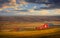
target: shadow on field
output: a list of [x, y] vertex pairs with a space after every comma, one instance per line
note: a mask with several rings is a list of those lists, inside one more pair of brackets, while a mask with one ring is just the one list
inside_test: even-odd
[[41, 35], [34, 36], [22, 37], [18, 37], [12, 36], [14, 37], [10, 36], [0, 36], [0, 38], [60, 38], [60, 34], [55, 34], [55, 35], [43, 36], [39, 36]]

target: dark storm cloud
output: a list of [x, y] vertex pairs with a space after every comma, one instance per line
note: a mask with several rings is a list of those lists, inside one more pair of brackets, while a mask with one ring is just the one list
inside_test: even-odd
[[0, 0], [0, 6], [4, 4], [5, 3], [9, 3], [11, 1], [9, 0]]
[[[26, 0], [24, 1], [35, 3], [56, 3], [54, 4], [59, 3], [60, 3], [60, 0]], [[49, 2], [46, 2], [47, 1]]]

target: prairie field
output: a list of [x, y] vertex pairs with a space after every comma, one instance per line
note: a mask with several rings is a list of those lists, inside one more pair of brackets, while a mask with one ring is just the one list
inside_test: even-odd
[[[7, 32], [0, 32], [0, 37], [3, 38], [60, 38], [60, 26], [59, 28], [55, 27], [56, 28], [52, 28], [41, 30], [34, 30], [30, 31], [32, 30], [28, 31], [19, 31], [15, 32], [17, 31]], [[45, 22], [2, 22], [4, 23], [1, 22], [0, 24], [7, 25], [10, 27], [11, 26], [17, 26], [20, 27], [18, 26], [23, 27], [31, 27], [43, 25]], [[60, 24], [60, 22], [51, 22], [55, 24]]]
[[42, 30], [30, 31], [26, 31], [14, 32], [0, 32], [0, 37], [3, 38], [60, 38], [60, 28], [52, 28], [50, 29]]
[[[31, 16], [28, 16], [24, 17], [0, 17], [0, 26], [6, 28], [4, 27], [8, 28], [7, 27], [13, 28], [16, 27], [34, 27], [44, 25], [46, 23], [52, 23], [54, 25], [59, 25], [59, 26], [57, 27], [56, 27], [52, 28], [54, 27], [42, 30], [31, 30], [33, 31], [30, 30], [26, 31], [28, 30], [20, 31], [16, 31], [18, 32], [14, 31], [10, 32], [12, 31], [7, 32], [9, 31], [1, 32], [0, 33], [0, 37], [3, 38], [60, 38], [60, 27], [59, 28], [60, 25], [60, 18], [59, 19], [60, 15], [58, 18], [58, 16], [56, 17], [52, 16], [54, 17], [50, 17], [42, 16], [44, 17], [39, 16], [35, 17], [36, 16], [31, 17], [33, 16], [29, 17]], [[3, 29], [2, 28], [2, 30], [3, 30]]]

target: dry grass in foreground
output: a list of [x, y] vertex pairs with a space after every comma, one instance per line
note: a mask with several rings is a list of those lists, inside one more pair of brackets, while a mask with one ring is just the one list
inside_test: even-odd
[[[60, 28], [50, 28], [52, 29], [41, 30], [31, 31], [27, 31], [15, 32], [0, 32], [0, 36], [3, 36], [1, 37], [6, 38], [4, 37], [8, 38], [10, 37], [11, 38], [24, 37], [42, 37], [46, 36], [57, 35], [57, 37], [60, 33]], [[60, 36], [59, 35], [59, 37], [60, 37]]]

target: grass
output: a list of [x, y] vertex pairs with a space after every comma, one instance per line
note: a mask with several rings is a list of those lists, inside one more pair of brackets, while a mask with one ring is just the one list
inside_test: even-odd
[[[60, 28], [52, 28], [50, 29], [42, 30], [30, 31], [26, 31], [14, 32], [0, 32], [0, 36], [5, 37], [3, 38], [7, 37], [5, 38], [9, 37], [11, 38], [22, 37], [20, 38], [25, 37], [32, 37], [30, 38], [37, 37], [43, 37], [48, 36], [46, 37], [50, 36], [54, 35], [52, 36], [60, 34]], [[60, 37], [60, 36], [59, 35], [59, 37]]]
[[[48, 38], [50, 37], [51, 38], [56, 38], [54, 37], [59, 38], [60, 38], [60, 28], [49, 28], [51, 29], [40, 30], [30, 31], [26, 31], [14, 32], [0, 32], [0, 37], [3, 38], [46, 38], [44, 37]], [[16, 26], [20, 27], [18, 26], [24, 27], [25, 26], [29, 27], [32, 26], [30, 27], [35, 26], [39, 26], [44, 24], [46, 22], [4, 22], [1, 24], [11, 26]], [[60, 23], [60, 22], [51, 22], [55, 24], [56, 24]]]

